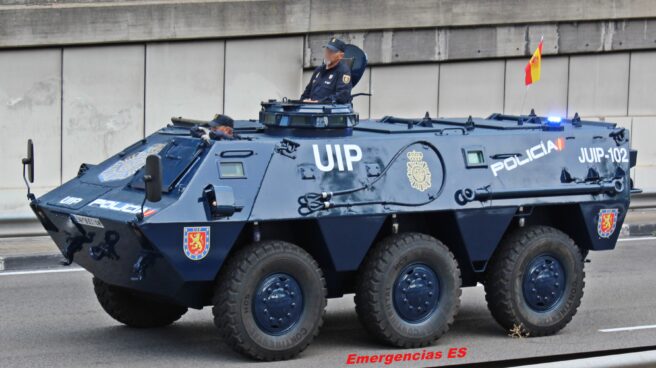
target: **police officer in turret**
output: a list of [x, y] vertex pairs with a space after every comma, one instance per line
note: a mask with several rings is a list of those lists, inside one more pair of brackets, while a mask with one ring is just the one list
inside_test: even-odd
[[351, 71], [346, 62], [342, 61], [346, 44], [342, 41], [336, 38], [332, 38], [324, 47], [324, 60], [323, 64], [315, 69], [308, 84], [300, 98], [303, 102], [320, 103], [350, 103], [352, 98], [351, 93], [352, 86], [351, 81]]

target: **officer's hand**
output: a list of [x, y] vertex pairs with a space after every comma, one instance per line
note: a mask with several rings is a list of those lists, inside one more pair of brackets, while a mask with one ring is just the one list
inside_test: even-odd
[[317, 103], [318, 101], [319, 100], [305, 99], [301, 102], [313, 103]]

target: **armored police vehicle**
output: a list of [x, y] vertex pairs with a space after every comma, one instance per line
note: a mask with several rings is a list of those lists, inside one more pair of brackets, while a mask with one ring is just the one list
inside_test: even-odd
[[[378, 120], [361, 120], [350, 104], [308, 104], [288, 100], [262, 102], [258, 121], [235, 121], [233, 136], [196, 134], [204, 123], [179, 119], [99, 164], [82, 164], [77, 177], [39, 198], [27, 191], [32, 209], [69, 263], [75, 262], [92, 273], [95, 292], [103, 309], [117, 321], [138, 328], [165, 326], [177, 321], [188, 309], [212, 306], [217, 329], [233, 349], [259, 360], [290, 359], [305, 349], [319, 332], [327, 299], [355, 293], [356, 312], [365, 328], [380, 342], [411, 349], [428, 345], [447, 332], [459, 309], [461, 288], [484, 284], [489, 309], [502, 328], [533, 336], [551, 335], [565, 327], [575, 314], [583, 295], [585, 255], [590, 251], [609, 250], [615, 246], [634, 188], [628, 172], [636, 161], [637, 152], [629, 149], [629, 131], [610, 123], [541, 117], [494, 114], [486, 118], [403, 118], [388, 116]], [[33, 180], [34, 162], [31, 141], [23, 164], [29, 181]]]

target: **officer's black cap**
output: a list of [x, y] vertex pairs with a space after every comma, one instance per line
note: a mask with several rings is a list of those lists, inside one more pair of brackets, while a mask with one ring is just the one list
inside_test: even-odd
[[234, 123], [233, 119], [226, 115], [218, 114], [216, 114], [213, 119], [209, 122], [209, 126], [212, 127], [223, 126], [234, 127]]
[[336, 52], [339, 51], [344, 52], [346, 44], [341, 40], [333, 37], [330, 40], [324, 47]]

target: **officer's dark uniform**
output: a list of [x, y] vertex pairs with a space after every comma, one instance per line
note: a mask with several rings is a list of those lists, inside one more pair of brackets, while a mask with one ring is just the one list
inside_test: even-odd
[[[352, 86], [351, 79], [351, 70], [342, 59], [337, 65], [330, 69], [326, 69], [326, 65], [321, 65], [315, 69], [310, 80], [305, 90], [301, 96], [301, 100], [307, 99], [316, 100], [321, 103], [350, 103], [352, 98], [351, 93]], [[335, 51], [344, 51], [345, 43], [339, 39], [333, 38], [325, 47]]]

